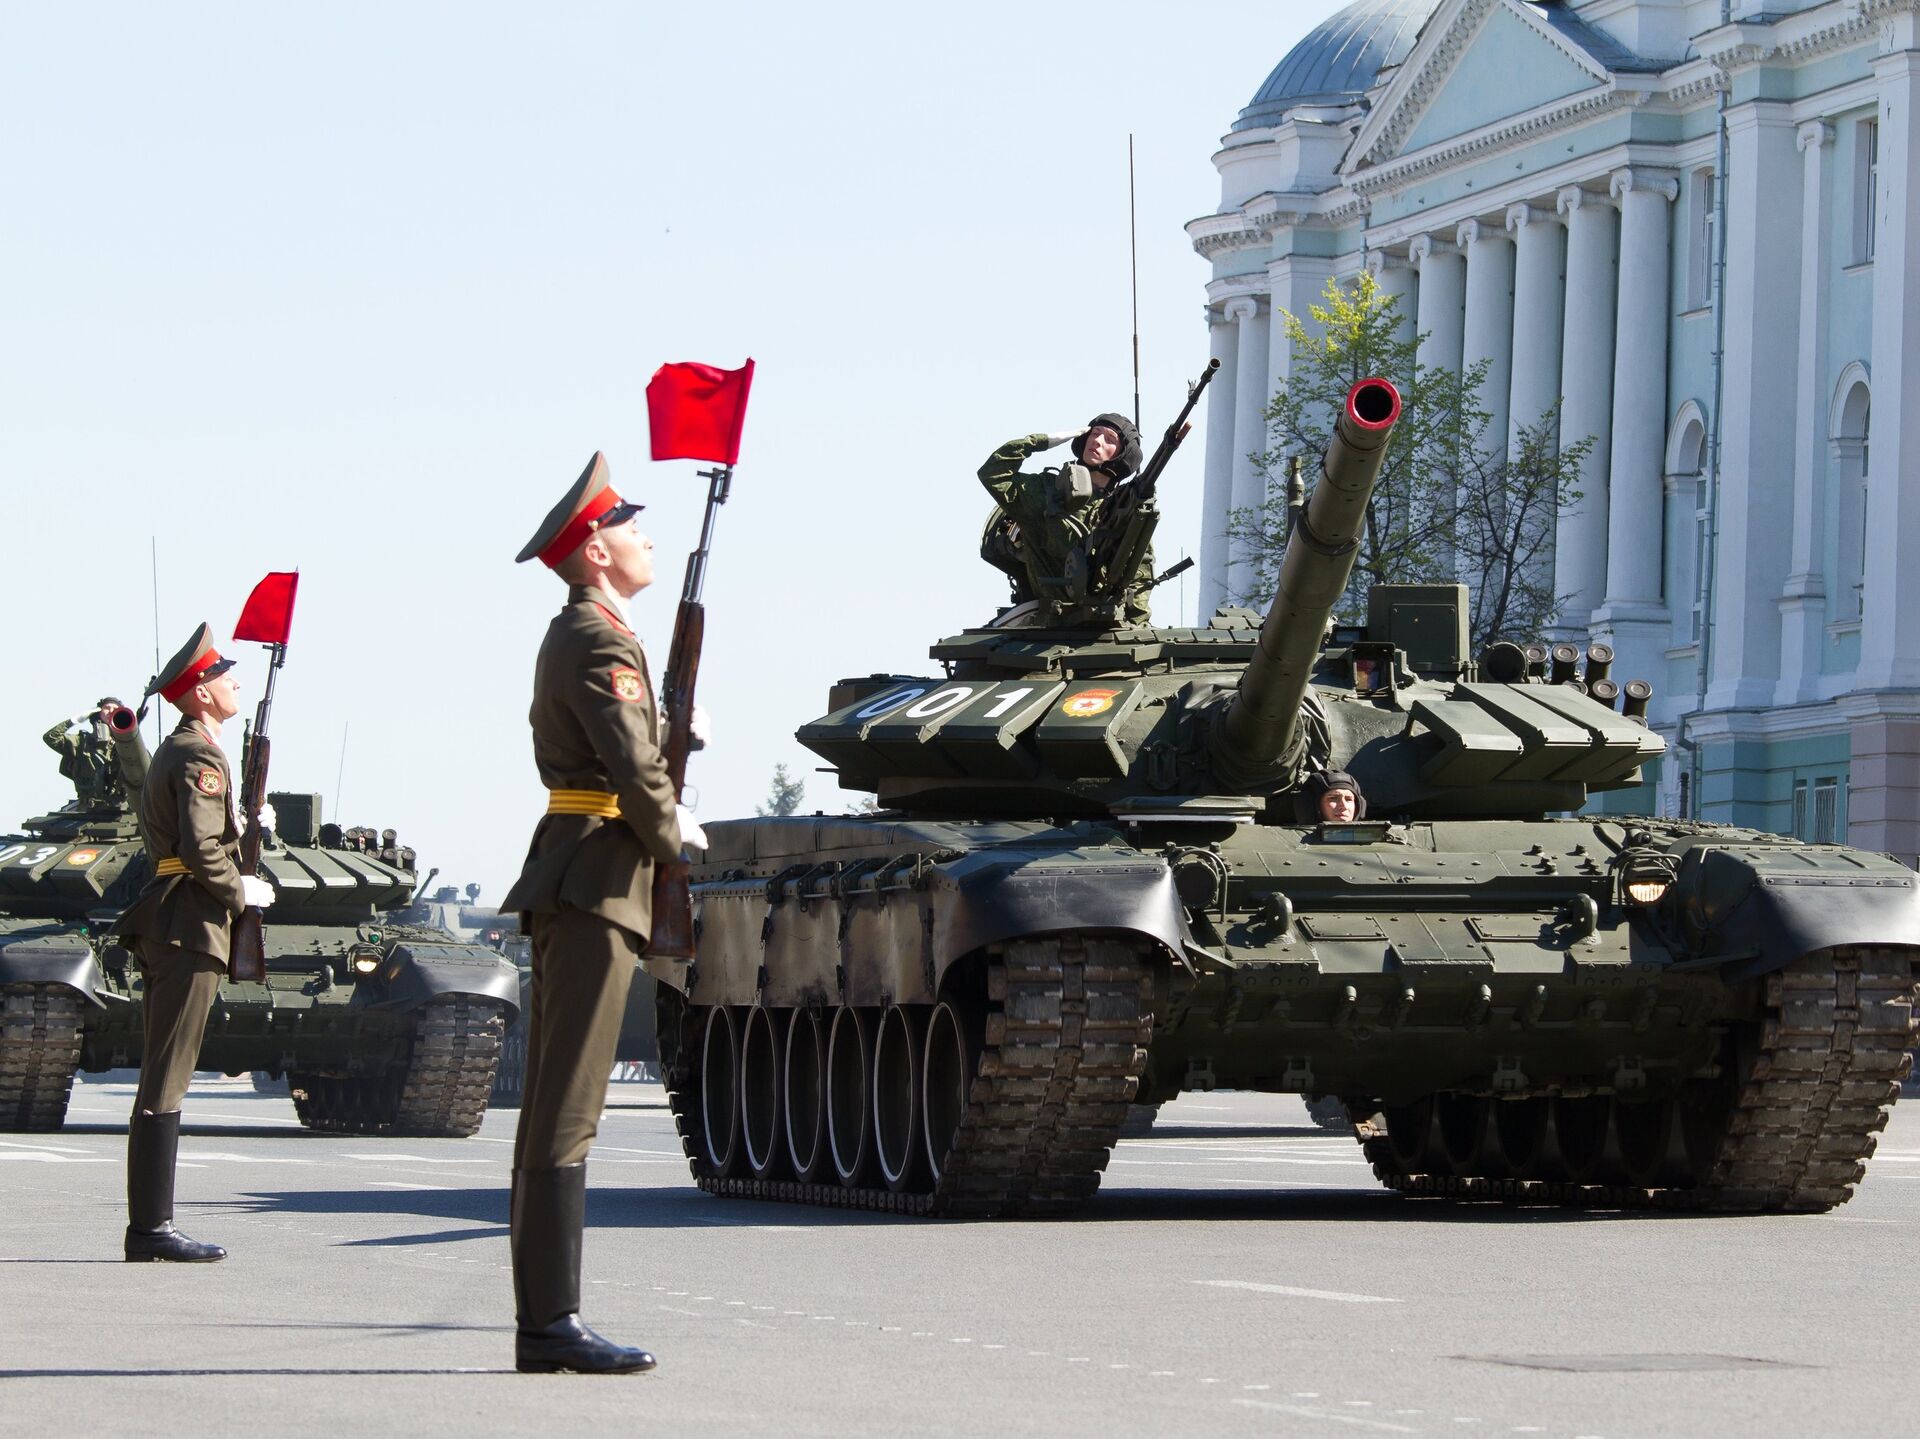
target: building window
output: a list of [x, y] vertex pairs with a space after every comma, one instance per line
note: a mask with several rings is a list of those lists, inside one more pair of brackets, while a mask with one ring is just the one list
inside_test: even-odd
[[1807, 828], [1809, 787], [1806, 780], [1796, 780], [1793, 785], [1791, 819], [1788, 833], [1797, 838], [1805, 839], [1809, 837]]
[[1714, 245], [1715, 217], [1713, 203], [1713, 170], [1707, 168], [1693, 171], [1688, 179], [1689, 227], [1685, 303], [1686, 310], [1700, 309], [1710, 304]]
[[1874, 259], [1877, 216], [1878, 149], [1879, 131], [1877, 118], [1858, 122], [1855, 130], [1853, 263], [1867, 263]]
[[1862, 416], [1857, 487], [1860, 516], [1857, 545], [1857, 577], [1854, 587], [1856, 617], [1864, 617], [1864, 572], [1868, 535], [1868, 487], [1870, 472], [1870, 403]]
[[1689, 774], [1683, 770], [1678, 777], [1678, 818], [1684, 820], [1691, 818], [1690, 809], [1690, 793], [1691, 787]]
[[1690, 641], [1697, 644], [1701, 641], [1708, 569], [1709, 527], [1708, 489], [1706, 479], [1702, 477], [1694, 482], [1694, 550]]
[[1831, 603], [1834, 622], [1854, 622], [1864, 615], [1864, 574], [1869, 524], [1870, 436], [1871, 400], [1864, 370], [1850, 364], [1842, 377], [1832, 439], [1833, 481], [1836, 488], [1834, 543], [1835, 582]]
[[1825, 776], [1814, 779], [1812, 792], [1813, 802], [1812, 831], [1808, 837], [1815, 843], [1830, 844], [1835, 842], [1838, 786], [1837, 777]]

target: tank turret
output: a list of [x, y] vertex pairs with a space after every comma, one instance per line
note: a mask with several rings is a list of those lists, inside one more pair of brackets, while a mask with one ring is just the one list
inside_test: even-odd
[[1259, 634], [1256, 648], [1211, 743], [1215, 771], [1224, 781], [1257, 782], [1278, 767], [1289, 774], [1298, 767], [1301, 712], [1333, 609], [1347, 588], [1380, 464], [1401, 408], [1399, 393], [1384, 379], [1365, 379], [1352, 386], [1336, 419], [1334, 433], [1323, 456], [1321, 479], [1292, 529], [1279, 570], [1277, 592]]

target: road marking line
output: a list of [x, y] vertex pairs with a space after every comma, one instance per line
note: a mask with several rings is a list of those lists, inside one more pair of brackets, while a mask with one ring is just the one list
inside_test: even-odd
[[1332, 1291], [1240, 1280], [1194, 1280], [1193, 1283], [1209, 1287], [1227, 1288], [1279, 1295], [1351, 1303], [1388, 1303], [1403, 1302], [1398, 1298]]
[[5, 1160], [59, 1164], [104, 1164], [114, 1162], [104, 1157], [78, 1157], [50, 1152], [10, 1151], [0, 1153], [0, 1160]]
[[232, 1152], [204, 1150], [196, 1147], [190, 1151], [193, 1158], [200, 1161], [215, 1161], [242, 1164], [287, 1164], [310, 1165], [314, 1160], [296, 1157], [259, 1157]]
[[369, 1181], [367, 1187], [384, 1188], [407, 1191], [448, 1191], [452, 1186], [396, 1181]]
[[0, 1140], [0, 1148], [6, 1148], [80, 1155], [93, 1154], [93, 1149], [44, 1142]]
[[452, 1165], [489, 1165], [491, 1161], [479, 1159], [448, 1158], [400, 1153], [374, 1153], [354, 1152], [344, 1153], [339, 1157], [358, 1161], [382, 1163], [397, 1163], [401, 1162]]
[[1376, 1419], [1333, 1411], [1247, 1398], [1238, 1398], [1233, 1401], [1236, 1405], [1317, 1420], [1329, 1421], [1382, 1431], [1411, 1434], [1418, 1432], [1412, 1428]]

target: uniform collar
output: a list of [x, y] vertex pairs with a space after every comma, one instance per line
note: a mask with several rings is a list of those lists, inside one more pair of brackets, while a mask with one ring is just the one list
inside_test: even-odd
[[625, 598], [596, 586], [572, 585], [569, 590], [569, 602], [593, 604], [599, 608], [624, 631], [632, 633], [629, 604]]

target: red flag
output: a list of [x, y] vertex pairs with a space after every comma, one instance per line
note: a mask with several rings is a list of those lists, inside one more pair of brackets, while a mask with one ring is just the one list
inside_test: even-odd
[[750, 357], [741, 369], [729, 371], [703, 364], [688, 362], [661, 365], [647, 386], [653, 460], [680, 458], [712, 461], [731, 467], [737, 460], [746, 407], [755, 364]]
[[273, 572], [265, 576], [255, 587], [247, 600], [234, 631], [235, 641], [252, 641], [283, 645], [287, 643], [298, 583], [298, 572]]

